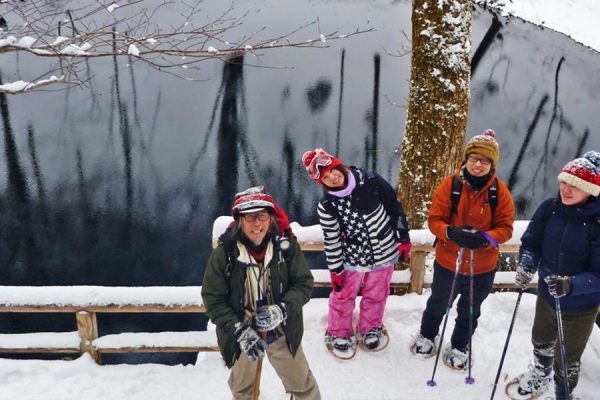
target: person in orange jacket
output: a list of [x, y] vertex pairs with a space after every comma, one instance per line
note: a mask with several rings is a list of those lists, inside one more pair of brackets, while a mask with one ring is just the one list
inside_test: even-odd
[[[436, 237], [434, 272], [431, 294], [422, 317], [420, 331], [411, 345], [411, 352], [424, 357], [436, 355], [439, 342], [438, 330], [447, 308], [460, 293], [455, 324], [450, 343], [446, 347], [443, 354], [445, 364], [456, 369], [466, 369], [468, 365], [468, 346], [470, 337], [476, 329], [481, 305], [490, 292], [493, 284], [499, 252], [489, 241], [500, 243], [508, 241], [512, 235], [515, 210], [511, 194], [503, 181], [495, 176], [499, 158], [499, 147], [493, 130], [487, 130], [484, 134], [473, 137], [465, 146], [463, 163], [455, 175], [447, 176], [434, 192], [428, 218], [428, 227]], [[470, 283], [470, 262], [472, 256], [474, 265], [473, 292], [472, 331], [469, 333]], [[458, 255], [462, 248], [464, 251], [451, 299], [452, 285], [455, 278]]]

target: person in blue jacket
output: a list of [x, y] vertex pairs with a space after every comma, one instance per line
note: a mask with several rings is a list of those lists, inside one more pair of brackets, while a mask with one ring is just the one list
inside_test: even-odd
[[[572, 399], [572, 392], [577, 384], [581, 368], [580, 360], [595, 323], [600, 302], [600, 198], [600, 152], [590, 151], [566, 164], [558, 177], [560, 183], [559, 196], [546, 200], [539, 206], [521, 239], [521, 245], [516, 280], [517, 284], [524, 290], [537, 270], [539, 277], [539, 289], [532, 331], [534, 361], [527, 372], [518, 376], [518, 393], [526, 398], [536, 397], [548, 389], [553, 368], [556, 400]], [[561, 358], [556, 303], [560, 306], [567, 362], [567, 386], [564, 381], [564, 373]]]

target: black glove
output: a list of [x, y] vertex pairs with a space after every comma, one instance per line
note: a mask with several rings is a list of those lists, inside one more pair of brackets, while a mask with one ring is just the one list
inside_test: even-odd
[[535, 273], [535, 269], [527, 266], [519, 265], [516, 271], [515, 282], [518, 287], [522, 290], [526, 290], [533, 277]]
[[483, 247], [487, 247], [489, 243], [485, 237], [482, 233], [468, 226], [458, 227], [448, 226], [446, 233], [447, 237], [451, 240], [458, 244], [461, 248], [478, 249]]
[[563, 297], [570, 293], [571, 289], [571, 282], [572, 278], [569, 276], [548, 275], [544, 280], [548, 286], [548, 290], [551, 295], [556, 298]]
[[234, 337], [239, 344], [241, 349], [250, 359], [254, 361], [260, 358], [264, 357], [267, 346], [264, 340], [261, 339], [255, 330], [248, 326], [238, 322], [235, 326]]
[[285, 310], [285, 306], [283, 304], [276, 304], [263, 306], [257, 309], [255, 320], [257, 329], [257, 331], [262, 332], [266, 332], [272, 330], [280, 324], [287, 318], [287, 314]]

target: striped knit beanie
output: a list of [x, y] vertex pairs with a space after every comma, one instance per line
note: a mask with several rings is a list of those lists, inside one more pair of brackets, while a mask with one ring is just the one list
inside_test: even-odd
[[558, 176], [558, 180], [573, 186], [593, 196], [597, 197], [600, 193], [600, 153], [595, 151], [588, 151], [583, 157], [574, 159], [566, 164]]

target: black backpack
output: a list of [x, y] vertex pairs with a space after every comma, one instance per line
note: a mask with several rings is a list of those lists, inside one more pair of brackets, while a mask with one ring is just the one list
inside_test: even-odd
[[[451, 208], [450, 215], [457, 213], [457, 210], [461, 195], [462, 191], [462, 183], [460, 179], [454, 174], [452, 181], [451, 202], [452, 203]], [[488, 189], [489, 204], [491, 208], [492, 216], [493, 216], [498, 204], [498, 180], [496, 177]]]

